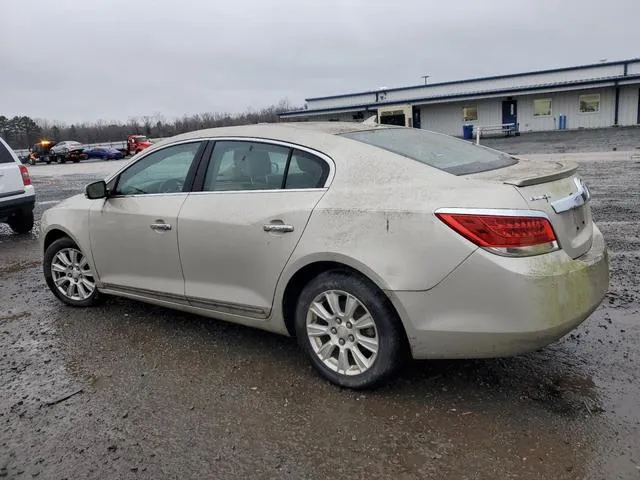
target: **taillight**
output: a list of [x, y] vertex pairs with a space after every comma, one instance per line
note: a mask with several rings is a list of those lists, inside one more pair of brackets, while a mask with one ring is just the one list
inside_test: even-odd
[[497, 254], [508, 256], [523, 256], [536, 255], [553, 251], [559, 248], [553, 228], [545, 213], [534, 211], [490, 210], [456, 209], [443, 209], [436, 212], [436, 216], [452, 229], [478, 246]]
[[31, 181], [30, 177], [29, 172], [26, 166], [20, 164], [19, 168], [21, 173], [22, 179], [24, 186], [28, 186], [32, 184]]

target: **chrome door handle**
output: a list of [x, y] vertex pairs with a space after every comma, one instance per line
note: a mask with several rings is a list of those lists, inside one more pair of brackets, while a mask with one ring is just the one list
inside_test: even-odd
[[158, 232], [170, 231], [173, 227], [169, 224], [163, 223], [154, 223], [150, 225], [150, 228], [155, 231]]
[[268, 232], [289, 233], [294, 231], [294, 226], [292, 225], [278, 224], [266, 224], [263, 226], [264, 232]]

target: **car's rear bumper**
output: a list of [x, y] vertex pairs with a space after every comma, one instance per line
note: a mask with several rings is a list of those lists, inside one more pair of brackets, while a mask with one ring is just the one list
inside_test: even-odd
[[402, 319], [409, 338], [414, 358], [475, 358], [509, 356], [528, 352], [552, 343], [582, 323], [600, 304], [608, 288], [609, 276], [607, 251], [602, 234], [594, 224], [593, 242], [589, 252], [577, 259], [570, 259], [563, 250], [535, 257], [519, 258], [500, 257], [480, 249], [476, 251], [438, 285], [429, 291], [419, 292], [400, 291], [388, 292]]
[[33, 187], [25, 187], [26, 193], [15, 197], [3, 198], [0, 199], [0, 220], [4, 220], [16, 212], [27, 210], [33, 210], [35, 205], [35, 195], [33, 192]]

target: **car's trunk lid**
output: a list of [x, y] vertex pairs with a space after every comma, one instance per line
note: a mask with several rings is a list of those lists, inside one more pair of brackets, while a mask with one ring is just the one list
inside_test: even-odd
[[576, 258], [587, 252], [591, 246], [593, 231], [591, 212], [589, 204], [590, 194], [581, 179], [576, 175], [577, 165], [568, 162], [531, 160], [519, 158], [518, 163], [505, 168], [469, 175], [470, 177], [498, 182], [514, 186], [532, 209], [545, 212], [551, 221], [559, 243], [569, 256]]

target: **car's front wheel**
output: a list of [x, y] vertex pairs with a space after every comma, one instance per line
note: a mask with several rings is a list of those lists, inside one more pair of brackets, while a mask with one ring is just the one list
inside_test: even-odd
[[366, 278], [354, 273], [337, 270], [323, 273], [306, 285], [299, 298], [296, 313], [296, 333], [299, 345], [319, 373], [326, 378], [339, 386], [358, 389], [378, 386], [390, 378], [402, 364], [408, 354], [404, 333], [398, 317], [386, 296]]
[[94, 305], [100, 297], [96, 287], [96, 280], [86, 256], [70, 238], [66, 237], [55, 241], [45, 251], [43, 266], [45, 279], [47, 284], [56, 297], [68, 305], [79, 307], [85, 307]]

